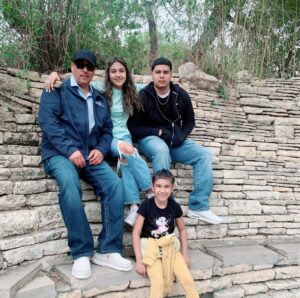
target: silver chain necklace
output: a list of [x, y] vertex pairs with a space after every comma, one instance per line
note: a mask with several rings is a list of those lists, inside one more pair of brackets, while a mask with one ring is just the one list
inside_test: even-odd
[[170, 91], [165, 102], [163, 103], [161, 102], [159, 97], [156, 93], [156, 96], [158, 103], [162, 106], [166, 105], [168, 103], [170, 95], [171, 92]]

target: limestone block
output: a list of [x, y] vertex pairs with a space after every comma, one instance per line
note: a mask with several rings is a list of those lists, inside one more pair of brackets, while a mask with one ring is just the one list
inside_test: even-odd
[[[13, 190], [13, 182], [9, 181], [0, 181], [0, 195], [4, 195], [8, 194], [6, 195], [12, 194]], [[5, 203], [2, 198], [0, 201], [0, 206], [2, 206], [2, 203]]]
[[248, 229], [244, 229], [232, 230], [228, 230], [227, 235], [230, 236], [245, 236], [254, 235], [258, 234], [258, 229], [254, 228], [250, 228]]
[[24, 80], [14, 77], [12, 77], [6, 74], [0, 73], [0, 90], [5, 90], [12, 93], [21, 94], [28, 94], [28, 85], [26, 80]]
[[0, 144], [3, 144], [3, 132], [0, 132]]
[[275, 121], [275, 125], [278, 126], [299, 126], [300, 124], [300, 118], [298, 117], [299, 118], [285, 117], [277, 117]]
[[182, 84], [185, 88], [192, 89], [199, 89], [211, 91], [217, 91], [219, 88], [219, 82], [216, 78], [212, 76], [207, 74], [199, 69], [197, 69], [197, 67], [194, 63], [190, 62], [188, 62], [178, 67], [178, 72], [180, 80], [180, 84]]
[[259, 223], [254, 222], [253, 223], [249, 223], [249, 228], [256, 228], [265, 227], [268, 225], [264, 222], [257, 222]]
[[263, 283], [253, 283], [249, 284], [242, 284], [241, 287], [245, 290], [245, 294], [248, 295], [254, 295], [260, 293], [264, 293], [268, 291], [268, 287]]
[[32, 181], [28, 181], [16, 182], [14, 188], [13, 193], [16, 194], [26, 194], [41, 193], [46, 191], [47, 189], [47, 181], [43, 180], [37, 180], [33, 183]]
[[289, 291], [287, 290], [283, 290], [279, 291], [270, 291], [268, 292], [269, 296], [269, 297], [276, 298], [295, 298], [295, 295]]
[[41, 206], [53, 204], [58, 204], [58, 194], [55, 192], [45, 192], [47, 193], [42, 193], [27, 195], [26, 198], [26, 205], [31, 206]]
[[34, 237], [35, 243], [39, 243], [54, 240], [56, 240], [63, 237], [63, 234], [66, 229], [67, 228], [60, 228], [58, 229], [53, 229], [49, 231], [43, 231], [36, 233], [35, 233]]
[[21, 124], [35, 124], [36, 116], [33, 114], [15, 114], [15, 119], [16, 123]]
[[43, 252], [45, 256], [48, 255], [56, 255], [65, 253], [69, 252], [69, 249], [67, 239], [59, 239], [61, 240], [48, 241], [43, 244], [44, 250]]
[[195, 227], [192, 227], [186, 226], [187, 236], [188, 234], [188, 239], [197, 239], [197, 236]]
[[291, 278], [295, 278], [296, 277], [300, 278], [300, 273], [299, 266], [289, 266], [285, 267], [279, 267], [275, 268], [276, 278], [277, 279], [283, 279], [287, 278], [287, 279]]
[[260, 234], [273, 235], [281, 235], [286, 233], [286, 229], [284, 228], [260, 228], [259, 231]]
[[[207, 280], [201, 281], [197, 281], [196, 283], [196, 287], [197, 285], [200, 294], [213, 292], [214, 288], [213, 290], [211, 279]], [[200, 296], [201, 298], [201, 295]]]
[[203, 239], [204, 238], [210, 239], [215, 238], [220, 238], [224, 237], [227, 233], [228, 228], [227, 225], [221, 224], [219, 225], [213, 225], [201, 227], [196, 227], [197, 238]]
[[245, 98], [240, 98], [240, 102], [241, 106], [252, 106], [257, 108], [258, 107], [264, 107], [269, 108], [270, 106], [270, 100], [266, 98], [262, 98], [248, 97], [243, 97]]
[[230, 170], [224, 170], [223, 173], [224, 178], [227, 179], [232, 179], [236, 178], [235, 179], [239, 178], [239, 179], [243, 178], [247, 179], [248, 177], [248, 172], [246, 171]]
[[[25, 206], [26, 199], [24, 195], [3, 195], [5, 196], [0, 196], [0, 210], [19, 209], [24, 206]], [[1, 181], [0, 183], [0, 190], [1, 188]], [[1, 195], [1, 191], [0, 193]]]
[[225, 199], [243, 199], [247, 196], [242, 192], [230, 192], [224, 191], [221, 193], [221, 197]]
[[61, 298], [81, 298], [83, 297], [81, 291], [82, 290], [74, 290], [74, 291], [66, 293], [63, 293], [62, 296], [58, 297]]
[[221, 277], [215, 277], [211, 279], [211, 284], [215, 291], [219, 290], [233, 286], [232, 285], [232, 283], [231, 276], [223, 276]]
[[234, 286], [227, 289], [225, 289], [218, 291], [214, 291], [213, 294], [213, 298], [235, 298], [244, 297], [245, 290], [240, 286]]
[[264, 151], [264, 150], [268, 151], [268, 150], [272, 151], [271, 150], [275, 151], [278, 150], [278, 144], [270, 143], [258, 143], [257, 145], [257, 149], [260, 150]]
[[292, 289], [288, 292], [290, 292], [294, 295], [291, 297], [296, 298], [300, 298], [300, 289]]
[[245, 84], [237, 84], [237, 90], [242, 94], [251, 94], [253, 93], [253, 89], [251, 85]]
[[3, 139], [4, 137], [3, 142], [7, 144], [15, 145], [36, 146], [39, 144], [39, 134], [35, 132], [18, 133], [10, 132], [4, 132]]
[[242, 273], [236, 274], [231, 275], [233, 285], [234, 284], [244, 284], [256, 282], [260, 282], [269, 280], [273, 280], [275, 276], [275, 270], [273, 269], [269, 269], [267, 270], [255, 271]]
[[256, 200], [267, 199], [278, 200], [280, 197], [280, 193], [275, 191], [245, 191], [246, 197], [246, 199], [251, 200]]
[[39, 166], [41, 163], [41, 156], [28, 156], [24, 155], [23, 158], [23, 165], [26, 166]]
[[228, 208], [229, 214], [234, 214], [238, 215], [245, 214], [261, 214], [262, 208], [262, 207], [259, 201], [255, 200], [251, 201], [241, 200], [228, 200]]
[[42, 94], [43, 90], [41, 89], [33, 88], [29, 88], [29, 95], [36, 98], [40, 98]]
[[245, 215], [241, 216], [236, 216], [234, 217], [236, 222], [268, 222], [273, 220], [273, 217], [271, 216], [253, 215], [251, 216]]
[[299, 150], [295, 151], [289, 150], [278, 150], [277, 153], [278, 156], [293, 157], [300, 158], [300, 152]]
[[248, 225], [250, 224], [246, 223], [239, 223], [237, 224], [230, 224], [228, 225], [229, 229], [244, 229], [248, 228]]
[[240, 264], [238, 265], [222, 267], [215, 267], [213, 270], [213, 274], [214, 276], [219, 275], [221, 276], [226, 275], [232, 274], [234, 273], [247, 272], [253, 269], [251, 265], [244, 264]]
[[22, 246], [26, 246], [31, 245], [35, 243], [35, 240], [33, 236], [17, 236], [19, 237], [15, 237], [7, 239], [2, 239], [0, 242], [0, 249], [1, 251], [6, 250], [17, 248]]
[[37, 229], [38, 224], [38, 220], [37, 213], [33, 210], [19, 210], [21, 211], [7, 212], [2, 212], [0, 218], [0, 238], [3, 238], [8, 236], [19, 235], [27, 233]]
[[278, 291], [279, 290], [291, 289], [300, 287], [300, 284], [296, 281], [292, 279], [284, 279], [282, 280], [278, 280], [266, 281], [265, 283], [268, 287], [270, 289]]
[[25, 246], [18, 248], [6, 251], [3, 252], [3, 258], [7, 261], [9, 265], [14, 265], [22, 263], [23, 261], [27, 261], [39, 259], [43, 256], [43, 246], [40, 244], [34, 244], [36, 245], [29, 246]]
[[22, 165], [22, 156], [20, 155], [0, 155], [0, 168], [18, 167]]
[[101, 212], [100, 203], [96, 202], [86, 202], [84, 208], [89, 221], [89, 222], [98, 223], [101, 221]]
[[258, 123], [262, 125], [272, 125], [275, 119], [275, 117], [273, 117], [265, 115], [253, 115], [249, 114], [247, 118], [249, 123]]
[[262, 205], [262, 209], [264, 214], [287, 214], [287, 211], [285, 206], [274, 206]]
[[102, 294], [95, 296], [95, 298], [113, 298], [111, 297], [118, 298], [145, 298], [149, 297], [149, 288], [145, 287], [146, 288], [142, 288], [125, 291], [119, 292], [114, 292]]
[[290, 126], [276, 125], [274, 128], [275, 137], [282, 138], [294, 138], [295, 136], [294, 127]]
[[46, 178], [46, 174], [42, 168], [30, 167], [26, 167], [22, 168], [14, 168], [9, 171], [11, 172], [10, 179], [14, 181], [21, 180], [34, 180], [44, 178]]
[[53, 205], [54, 206], [50, 206], [40, 207], [36, 209], [38, 214], [39, 220], [39, 228], [44, 229], [50, 229], [64, 227], [64, 225], [59, 206]]

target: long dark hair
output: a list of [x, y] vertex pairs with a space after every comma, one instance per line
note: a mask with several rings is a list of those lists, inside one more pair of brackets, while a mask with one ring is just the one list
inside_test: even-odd
[[139, 97], [134, 83], [132, 77], [131, 73], [128, 67], [126, 62], [121, 58], [117, 57], [115, 57], [107, 63], [107, 66], [105, 72], [105, 93], [108, 99], [109, 104], [110, 108], [112, 106], [113, 86], [109, 76], [109, 71], [111, 66], [116, 62], [118, 62], [124, 66], [126, 71], [126, 82], [125, 80], [123, 87], [122, 85], [123, 97], [123, 107], [124, 111], [128, 113], [130, 115], [132, 115], [134, 111], [134, 108], [138, 111], [142, 110], [142, 106], [141, 101]]

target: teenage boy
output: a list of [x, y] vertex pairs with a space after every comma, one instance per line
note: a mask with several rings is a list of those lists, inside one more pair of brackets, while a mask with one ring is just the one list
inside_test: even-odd
[[189, 208], [187, 216], [205, 221], [212, 224], [218, 224], [222, 222], [222, 219], [211, 211], [209, 207], [208, 200], [212, 191], [212, 156], [210, 150], [198, 144], [194, 141], [187, 138], [195, 126], [194, 113], [190, 97], [186, 91], [177, 84], [172, 84], [172, 64], [170, 60], [162, 57], [154, 60], [151, 67], [151, 75], [153, 81], [139, 92], [143, 106], [143, 110], [139, 111], [135, 111], [133, 116], [128, 119], [128, 126], [133, 138], [138, 142], [139, 149], [147, 158], [151, 160], [154, 173], [162, 169], [170, 169], [171, 161], [193, 166], [194, 189], [189, 196]]

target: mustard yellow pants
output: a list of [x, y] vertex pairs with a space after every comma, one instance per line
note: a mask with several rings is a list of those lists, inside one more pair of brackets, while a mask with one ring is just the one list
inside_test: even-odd
[[[185, 294], [187, 298], [198, 298], [200, 297], [196, 286], [182, 255], [179, 251], [176, 251], [174, 261], [174, 274], [177, 280], [182, 286], [184, 290]], [[150, 280], [150, 293], [149, 298], [164, 298], [164, 283], [163, 272], [162, 261], [159, 257], [152, 266], [147, 266], [147, 273]]]

